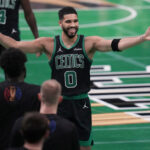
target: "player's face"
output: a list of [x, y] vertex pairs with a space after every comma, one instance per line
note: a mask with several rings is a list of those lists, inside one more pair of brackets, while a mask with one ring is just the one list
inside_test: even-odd
[[79, 23], [78, 22], [78, 18], [76, 14], [68, 14], [63, 16], [65, 17], [60, 21], [60, 25], [64, 33], [70, 38], [76, 37], [75, 36], [78, 30]]

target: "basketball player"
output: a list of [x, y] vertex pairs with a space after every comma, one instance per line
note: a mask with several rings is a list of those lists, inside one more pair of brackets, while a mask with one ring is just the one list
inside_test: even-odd
[[53, 38], [47, 37], [42, 37], [38, 39], [32, 41], [18, 42], [7, 36], [0, 34], [0, 44], [7, 48], [11, 46], [19, 48], [27, 53], [38, 53], [36, 52], [45, 53], [48, 57], [50, 66], [52, 70], [52, 78], [60, 82], [62, 89], [63, 101], [59, 107], [58, 114], [63, 116], [74, 122], [78, 130], [80, 141], [80, 150], [90, 150], [93, 142], [91, 134], [91, 110], [88, 95], [90, 88], [90, 69], [92, 62], [93, 57], [96, 51], [101, 52], [115, 51], [119, 51], [119, 52], [144, 42], [150, 40], [150, 26], [143, 35], [133, 37], [118, 39], [107, 40], [101, 37], [97, 36], [89, 36], [85, 37], [77, 34], [78, 28], [79, 28], [78, 15], [75, 9], [71, 7], [63, 7], [59, 12], [59, 24], [62, 29], [62, 34]]
[[[0, 33], [2, 33], [13, 38], [18, 41], [20, 40], [19, 22], [19, 9], [20, 5], [22, 6], [26, 20], [31, 29], [34, 36], [36, 39], [38, 36], [38, 32], [35, 18], [31, 8], [29, 0], [1, 0], [0, 3]], [[5, 48], [0, 45], [0, 55], [2, 51], [4, 51]]]

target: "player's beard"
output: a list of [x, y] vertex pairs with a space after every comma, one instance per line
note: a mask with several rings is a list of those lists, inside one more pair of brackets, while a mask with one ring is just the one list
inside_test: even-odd
[[[78, 27], [76, 27], [64, 28], [62, 25], [62, 29], [65, 34], [70, 38], [71, 38], [75, 37], [78, 31]], [[70, 29], [73, 28], [76, 30], [73, 34], [69, 34], [69, 29]]]

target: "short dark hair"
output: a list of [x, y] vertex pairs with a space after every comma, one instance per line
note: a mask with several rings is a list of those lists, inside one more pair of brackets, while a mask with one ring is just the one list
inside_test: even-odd
[[14, 48], [8, 48], [10, 49], [6, 50], [1, 54], [0, 59], [0, 65], [3, 70], [4, 70], [5, 74], [6, 74], [10, 77], [14, 78], [19, 76], [24, 70], [25, 72], [25, 62], [27, 61], [27, 57], [26, 56], [21, 50]]
[[77, 16], [77, 11], [72, 7], [63, 7], [63, 8], [59, 10], [58, 14], [59, 16], [59, 20], [63, 19], [64, 15], [69, 14], [76, 14]]
[[49, 120], [44, 115], [39, 113], [40, 112], [29, 112], [31, 113], [26, 113], [22, 121], [21, 131], [22, 131], [23, 136], [25, 140], [26, 141], [30, 143], [34, 143], [33, 144], [40, 141], [45, 134], [48, 129], [49, 131]]

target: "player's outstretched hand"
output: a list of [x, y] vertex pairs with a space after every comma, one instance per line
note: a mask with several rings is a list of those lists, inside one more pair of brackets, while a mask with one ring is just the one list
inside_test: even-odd
[[150, 26], [146, 31], [144, 35], [144, 40], [150, 40]]

